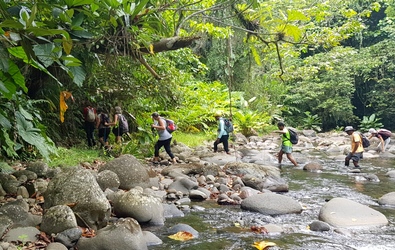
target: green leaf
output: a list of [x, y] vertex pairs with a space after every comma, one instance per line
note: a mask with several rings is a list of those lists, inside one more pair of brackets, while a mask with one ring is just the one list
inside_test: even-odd
[[[52, 43], [48, 43], [44, 44], [35, 45], [33, 48], [33, 49], [37, 57], [43, 64], [46, 68], [53, 64], [54, 60], [55, 59], [52, 57], [56, 56], [53, 52], [55, 45]], [[58, 55], [59, 56], [61, 55], [61, 51]], [[57, 58], [57, 57], [55, 58], [56, 60]]]
[[26, 120], [31, 121], [33, 120], [33, 116], [28, 112], [20, 105], [19, 106], [19, 111], [20, 113]]
[[91, 4], [95, 1], [93, 0], [65, 0], [65, 4], [66, 3], [68, 7], [78, 6]]
[[286, 35], [290, 36], [294, 37], [293, 38], [296, 42], [299, 41], [302, 35], [302, 32], [298, 26], [288, 24], [287, 26], [286, 24], [284, 31]]
[[1, 111], [0, 112], [0, 123], [1, 127], [2, 127], [7, 130], [11, 129], [12, 125], [10, 121], [8, 120], [6, 116], [5, 117]]
[[301, 11], [297, 10], [287, 10], [288, 17], [287, 20], [290, 21], [309, 21], [310, 19], [310, 18], [303, 14]]
[[15, 20], [7, 19], [5, 20], [0, 23], [0, 27], [4, 27], [12, 29], [23, 29], [24, 27], [21, 23]]
[[81, 66], [82, 62], [78, 59], [71, 55], [66, 55], [68, 56], [64, 56], [60, 58], [64, 61], [64, 65], [68, 67], [75, 66]]
[[73, 78], [73, 82], [77, 84], [78, 87], [82, 87], [86, 77], [86, 73], [84, 69], [81, 67], [70, 67], [70, 71], [72, 72]]
[[73, 26], [81, 26], [82, 22], [84, 21], [85, 17], [84, 13], [81, 12], [77, 14], [72, 20], [72, 28], [73, 30]]
[[0, 70], [6, 72], [8, 72], [9, 68], [9, 64], [8, 63], [9, 57], [7, 51], [3, 48], [5, 47], [0, 47]]

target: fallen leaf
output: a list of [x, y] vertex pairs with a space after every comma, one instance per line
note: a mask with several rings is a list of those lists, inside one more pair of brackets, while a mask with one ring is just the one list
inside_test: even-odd
[[180, 231], [175, 234], [168, 236], [169, 238], [180, 241], [184, 241], [189, 240], [193, 238], [193, 235], [192, 234], [188, 232]]
[[276, 246], [277, 245], [273, 242], [263, 241], [259, 242], [254, 242], [254, 244], [252, 246], [256, 247], [258, 250], [263, 250], [267, 248], [272, 246]]
[[251, 230], [256, 233], [268, 234], [268, 232], [266, 228], [262, 226], [261, 227], [255, 226], [251, 226]]

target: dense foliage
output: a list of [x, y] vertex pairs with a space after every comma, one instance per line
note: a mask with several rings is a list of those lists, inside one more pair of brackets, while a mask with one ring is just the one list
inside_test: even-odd
[[[56, 145], [72, 146], [80, 143], [84, 138], [81, 110], [88, 101], [111, 112], [116, 105], [122, 106], [132, 126], [132, 141], [123, 150], [146, 155], [151, 152], [141, 152], [141, 145], [152, 144], [153, 136], [149, 128], [151, 112], [156, 111], [177, 121], [180, 130], [191, 133], [206, 132], [208, 137], [214, 133], [215, 121], [211, 115], [219, 109], [234, 119], [236, 130], [247, 135], [264, 132], [278, 120], [283, 120], [292, 126], [318, 130], [328, 130], [349, 125], [364, 127], [363, 117], [375, 116], [387, 128], [394, 128], [390, 122], [394, 119], [395, 58], [393, 53], [395, 30], [394, 0], [364, 1], [339, 0], [321, 1], [299, 0], [295, 1], [217, 0], [191, 2], [187, 1], [109, 0], [59, 0], [27, 1], [0, 1], [0, 122], [1, 128], [0, 137], [1, 155], [7, 158], [49, 157], [56, 152]], [[68, 106], [63, 124], [59, 118], [59, 102], [62, 91], [71, 92], [74, 98], [66, 100]]]

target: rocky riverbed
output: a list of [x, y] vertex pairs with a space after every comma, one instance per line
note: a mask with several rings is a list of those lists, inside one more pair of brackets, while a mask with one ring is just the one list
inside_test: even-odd
[[[160, 165], [153, 165], [149, 159], [141, 161], [130, 155], [125, 155], [107, 162], [85, 162], [78, 166], [51, 169], [42, 162], [34, 162], [24, 166], [8, 166], [3, 163], [0, 175], [0, 232], [1, 238], [0, 249], [14, 249], [18, 247], [26, 249], [115, 249], [145, 249], [162, 244], [162, 235], [157, 235], [155, 230], [149, 231], [150, 227], [165, 227], [166, 220], [183, 216], [190, 211], [202, 209], [198, 206], [191, 206], [191, 201], [205, 202], [210, 201], [223, 206], [236, 206], [245, 211], [267, 216], [278, 216], [303, 213], [306, 209], [300, 200], [286, 195], [290, 190], [289, 181], [283, 178], [282, 169], [277, 163], [275, 155], [278, 150], [280, 141], [278, 135], [256, 136], [247, 138], [237, 133], [232, 144], [231, 155], [211, 152], [212, 143], [191, 149], [177, 142], [171, 147], [178, 159], [178, 164], [170, 164], [165, 153], [161, 155], [163, 159]], [[377, 182], [381, 180], [373, 173], [364, 171], [363, 160], [361, 173], [348, 172], [342, 165], [345, 155], [349, 149], [349, 138], [344, 132], [319, 134], [308, 130], [300, 132], [300, 142], [294, 148], [294, 156], [303, 170], [318, 173], [326, 171], [321, 159], [325, 157], [339, 163], [339, 168], [347, 174], [353, 174], [359, 181]], [[341, 231], [348, 228], [392, 226], [387, 217], [367, 204], [362, 204], [348, 198], [336, 197], [323, 204], [316, 219], [309, 226], [310, 230], [319, 231], [337, 230]], [[392, 143], [387, 152], [379, 154], [375, 151], [378, 141], [373, 139], [372, 144], [364, 154], [364, 159], [394, 159], [395, 148]], [[194, 238], [199, 238], [199, 232], [187, 224], [178, 224], [166, 229], [169, 235], [187, 231]], [[378, 206], [395, 206], [395, 193], [389, 192], [376, 201]], [[280, 225], [256, 225], [266, 233], [284, 233]], [[283, 165], [289, 172], [293, 169], [285, 159]], [[395, 177], [394, 171], [388, 171], [387, 176]]]

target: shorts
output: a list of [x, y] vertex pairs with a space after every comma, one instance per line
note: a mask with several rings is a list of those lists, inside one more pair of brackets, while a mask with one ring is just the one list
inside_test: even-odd
[[123, 133], [119, 127], [114, 127], [112, 130], [113, 134], [116, 136], [122, 136], [123, 134]]
[[111, 133], [111, 129], [109, 127], [107, 128], [99, 128], [98, 134], [99, 138], [103, 138], [104, 137], [108, 138], [109, 134]]
[[281, 150], [283, 152], [287, 154], [290, 153], [292, 153], [292, 147], [290, 146], [286, 146], [282, 145]]
[[355, 153], [353, 154], [349, 153], [346, 158], [350, 160], [352, 160], [356, 162], [359, 162], [360, 159], [363, 159], [363, 152], [358, 152], [360, 153]]

